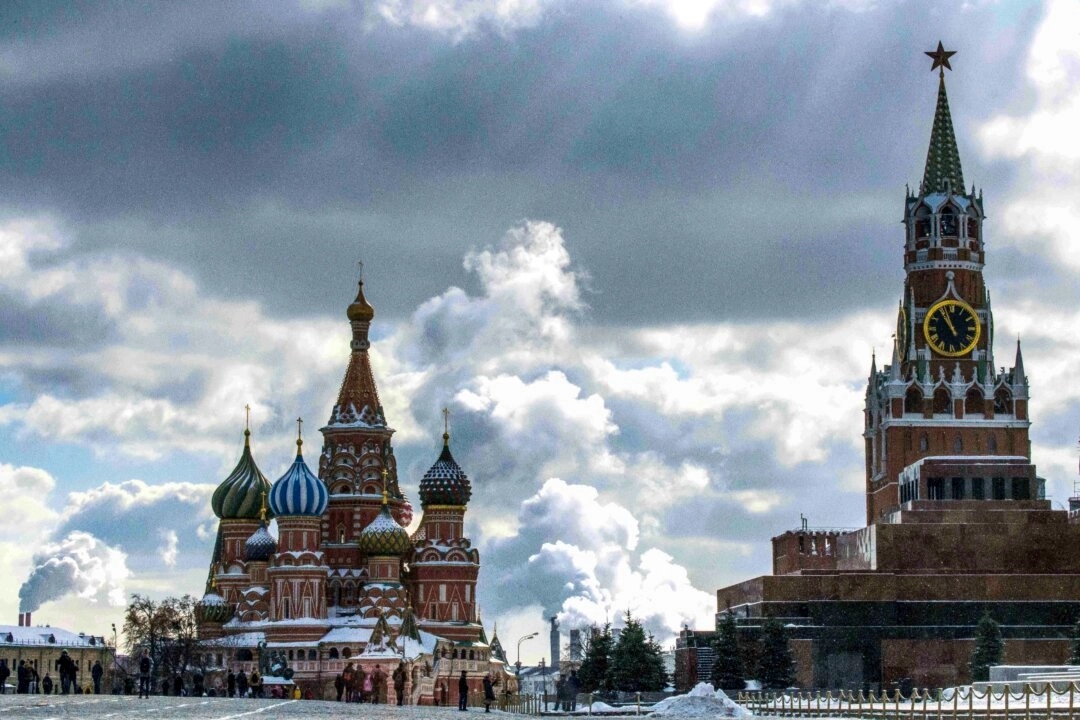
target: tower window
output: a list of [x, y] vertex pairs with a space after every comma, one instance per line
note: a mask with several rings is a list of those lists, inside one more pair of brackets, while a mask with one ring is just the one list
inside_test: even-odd
[[954, 477], [951, 482], [952, 500], [964, 500], [964, 478], [960, 477]]
[[927, 487], [928, 491], [929, 500], [942, 500], [944, 497], [944, 478], [929, 478]]
[[977, 415], [983, 413], [983, 398], [981, 393], [977, 388], [973, 387], [968, 391], [965, 401], [965, 415]]
[[1025, 477], [1014, 477], [1011, 484], [1012, 498], [1014, 500], [1026, 500], [1030, 498], [1030, 486], [1029, 479]]
[[953, 451], [956, 453], [963, 453], [963, 442], [961, 437], [959, 434], [955, 436], [953, 446]]
[[923, 399], [921, 391], [915, 387], [910, 387], [905, 396], [905, 400], [904, 413], [922, 414], [922, 403]]
[[[972, 241], [977, 241], [979, 236], [979, 227], [977, 218], [967, 218], [967, 238]], [[972, 250], [977, 246], [977, 242], [973, 242]]]
[[933, 410], [934, 414], [950, 414], [951, 410], [951, 398], [949, 392], [944, 388], [938, 388], [935, 392], [933, 398]]
[[928, 451], [928, 438], [925, 433], [920, 436], [919, 441], [919, 449], [922, 453]]
[[994, 500], [1004, 500], [1006, 496], [1005, 493], [1005, 478], [999, 477], [992, 478], [992, 496]]
[[985, 496], [984, 485], [984, 479], [980, 477], [971, 479], [971, 495], [972, 499], [982, 500]]
[[951, 208], [947, 207], [941, 213], [939, 217], [940, 233], [942, 237], [957, 237], [959, 227], [956, 214]]
[[988, 439], [988, 448], [989, 452], [993, 453], [997, 453], [997, 442], [995, 434], [991, 434]]
[[1011, 395], [1008, 390], [1001, 388], [995, 394], [994, 402], [995, 414], [1012, 414], [1012, 400]]

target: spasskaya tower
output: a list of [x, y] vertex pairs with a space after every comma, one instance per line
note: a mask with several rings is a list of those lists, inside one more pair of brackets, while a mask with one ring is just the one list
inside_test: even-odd
[[[939, 47], [928, 54], [933, 60], [932, 70], [940, 68], [937, 102], [923, 179], [917, 193], [907, 192], [904, 209], [904, 290], [900, 301], [891, 363], [880, 371], [873, 362], [866, 395], [865, 426], [867, 493], [867, 523], [876, 523], [910, 499], [1036, 499], [1038, 491], [1028, 440], [1028, 388], [1018, 340], [1014, 368], [995, 370], [993, 314], [983, 275], [986, 251], [983, 227], [985, 217], [982, 193], [966, 190], [943, 77], [954, 53]], [[993, 470], [990, 464], [1008, 463]]]

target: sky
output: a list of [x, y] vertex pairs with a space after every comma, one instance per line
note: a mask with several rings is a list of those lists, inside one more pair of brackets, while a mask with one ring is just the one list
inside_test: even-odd
[[[1072, 2], [804, 0], [299, 0], [285, 2], [132, 4], [9, 2], [0, 7], [0, 479], [5, 488], [0, 540], [0, 620], [16, 623], [23, 582], [36, 622], [108, 636], [130, 594], [202, 594], [216, 526], [209, 497], [240, 457], [245, 404], [251, 404], [254, 459], [272, 480], [291, 463], [296, 416], [312, 429], [328, 419], [349, 355], [348, 305], [363, 261], [366, 297], [375, 308], [372, 359], [406, 493], [417, 506], [417, 483], [441, 450], [442, 408], [449, 407], [453, 453], [474, 484], [465, 526], [482, 558], [479, 595], [483, 619], [515, 657], [517, 640], [557, 614], [565, 628], [619, 620], [628, 610], [665, 644], [682, 625], [711, 628], [717, 588], [771, 572], [770, 537], [795, 527], [854, 528], [864, 525], [862, 409], [872, 353], [887, 357], [903, 280], [901, 221], [906, 187], [921, 182], [938, 87], [927, 50], [957, 50], [946, 82], [966, 180], [985, 192], [986, 277], [995, 313], [997, 364], [1012, 366], [1015, 338], [1021, 338], [1031, 386], [1032, 455], [1056, 508], [1074, 491], [1080, 412], [1080, 7]], [[531, 640], [520, 648], [523, 663], [548, 655], [547, 641]]]

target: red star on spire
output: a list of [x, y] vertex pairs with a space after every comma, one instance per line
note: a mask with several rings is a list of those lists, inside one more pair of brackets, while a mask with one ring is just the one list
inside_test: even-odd
[[956, 51], [945, 51], [943, 44], [939, 41], [936, 51], [928, 51], [924, 53], [933, 59], [931, 71], [940, 67], [944, 68], [940, 71], [943, 73], [945, 69], [952, 69], [949, 60], [950, 57], [956, 54]]

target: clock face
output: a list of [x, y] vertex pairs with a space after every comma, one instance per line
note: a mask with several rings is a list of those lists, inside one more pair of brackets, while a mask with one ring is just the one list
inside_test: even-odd
[[901, 306], [898, 313], [896, 333], [896, 342], [899, 356], [902, 361], [906, 354], [907, 336], [906, 338], [907, 328], [907, 316], [904, 308]]
[[948, 357], [958, 357], [969, 353], [977, 344], [981, 331], [980, 323], [974, 310], [964, 302], [957, 300], [942, 300], [935, 304], [928, 310], [923, 325], [924, 335], [928, 344], [937, 354]]

